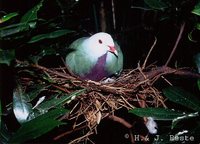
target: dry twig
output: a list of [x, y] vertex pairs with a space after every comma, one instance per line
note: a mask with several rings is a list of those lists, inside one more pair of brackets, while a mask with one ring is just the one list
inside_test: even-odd
[[[85, 139], [86, 141], [91, 134], [95, 133], [96, 128], [101, 120], [107, 117], [112, 120], [122, 124], [129, 129], [133, 126], [127, 122], [123, 119], [114, 115], [115, 111], [123, 107], [129, 110], [135, 107], [147, 107], [152, 106], [157, 107], [159, 106], [166, 107], [164, 98], [162, 96], [160, 91], [153, 87], [153, 82], [162, 76], [170, 74], [178, 75], [183, 76], [188, 76], [196, 78], [200, 78], [200, 75], [196, 73], [182, 69], [176, 69], [165, 66], [159, 67], [148, 67], [148, 69], [142, 69], [138, 64], [138, 68], [131, 70], [125, 70], [119, 78], [113, 83], [103, 84], [100, 82], [88, 81], [82, 80], [78, 78], [72, 76], [63, 69], [49, 69], [45, 67], [38, 65], [28, 65], [31, 67], [36, 71], [37, 71], [38, 75], [45, 73], [51, 78], [52, 83], [48, 82], [49, 87], [55, 89], [62, 91], [64, 93], [70, 93], [78, 89], [88, 89], [85, 93], [79, 96], [74, 100], [73, 104], [70, 103], [68, 107], [72, 109], [69, 115], [64, 116], [60, 119], [66, 119], [74, 122], [72, 126], [72, 130], [63, 133], [54, 138], [54, 140], [57, 140], [76, 131], [79, 131], [86, 128], [88, 132], [84, 135], [71, 142], [71, 143], [83, 141], [81, 140]], [[35, 78], [34, 76], [31, 80], [31, 76], [27, 78], [22, 76], [21, 79], [28, 89], [30, 82], [30, 79], [33, 83]], [[151, 97], [151, 99], [147, 101], [147, 97]], [[42, 79], [39, 80], [42, 81]]]

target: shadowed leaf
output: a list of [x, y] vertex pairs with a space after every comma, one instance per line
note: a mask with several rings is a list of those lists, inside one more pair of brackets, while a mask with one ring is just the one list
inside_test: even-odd
[[56, 30], [58, 31], [49, 32], [51, 33], [37, 35], [31, 38], [31, 40], [27, 43], [33, 43], [46, 39], [50, 39], [59, 37], [73, 32], [75, 31], [67, 30]]
[[172, 130], [177, 124], [179, 122], [182, 120], [189, 119], [189, 118], [198, 117], [199, 115], [199, 113], [197, 112], [194, 113], [186, 114], [183, 116], [175, 118], [172, 122], [172, 128], [171, 126]]
[[0, 49], [0, 64], [5, 64], [9, 66], [10, 66], [10, 65], [13, 59], [14, 61], [15, 58], [15, 50], [13, 49], [8, 50], [4, 50]]
[[22, 143], [28, 140], [34, 139], [48, 132], [57, 126], [64, 124], [65, 123], [59, 122], [61, 121], [55, 120], [55, 119], [62, 115], [67, 113], [69, 111], [65, 109], [54, 109], [56, 110], [51, 110], [51, 111], [40, 116], [23, 124], [13, 136], [10, 140], [10, 143]]
[[39, 107], [35, 107], [40, 111], [46, 111], [50, 109], [50, 108], [54, 108], [58, 106], [62, 105], [71, 101], [76, 97], [81, 94], [86, 90], [84, 89], [80, 90], [79, 90], [71, 93], [71, 94], [63, 96], [60, 98], [56, 98], [52, 99], [40, 104], [40, 105], [37, 106]]
[[8, 130], [5, 123], [2, 121], [0, 131], [0, 140], [1, 144], [8, 144], [9, 138], [10, 140], [11, 135]]
[[43, 85], [38, 85], [34, 84], [36, 85], [32, 86], [32, 90], [26, 94], [28, 95], [30, 101], [29, 102], [36, 98], [38, 95], [39, 94], [44, 90], [46, 90], [44, 89], [48, 88]]
[[198, 79], [197, 82], [198, 89], [200, 90], [200, 79]]
[[173, 119], [184, 115], [184, 113], [182, 112], [177, 111], [168, 109], [160, 108], [135, 108], [131, 110], [129, 110], [129, 112], [141, 117], [152, 117], [156, 120], [173, 120]]
[[168, 8], [168, 5], [161, 0], [144, 0], [145, 3], [151, 8], [159, 10], [165, 10], [163, 9]]
[[37, 14], [40, 9], [41, 8], [44, 1], [45, 0], [41, 0], [38, 4], [31, 9], [25, 14], [24, 15], [21, 19], [20, 23], [23, 23], [28, 24], [29, 22], [29, 26], [32, 28], [34, 28], [36, 24], [36, 22], [32, 22], [38, 19], [37, 18]]
[[[0, 97], [0, 129], [1, 131], [2, 121], [2, 109], [1, 96]], [[0, 87], [0, 91], [1, 93], [1, 89]]]
[[10, 14], [5, 15], [0, 19], [0, 23], [1, 23], [5, 22], [18, 15], [18, 13], [14, 12], [12, 13], [8, 13]]
[[180, 88], [176, 87], [171, 87], [164, 89], [163, 92], [166, 97], [170, 99], [169, 100], [181, 105], [182, 105], [188, 108], [192, 109], [196, 111], [200, 111], [200, 100], [194, 95]]
[[45, 56], [52, 55], [56, 55], [56, 50], [54, 48], [50, 47], [45, 49], [44, 49], [40, 52], [39, 53], [39, 54], [32, 56], [29, 58], [32, 62], [38, 64], [38, 61], [44, 57]]
[[18, 33], [27, 31], [29, 29], [29, 25], [28, 24], [20, 23], [19, 24], [15, 24], [7, 26], [0, 28], [0, 39], [13, 35]]
[[197, 53], [194, 57], [194, 61], [196, 65], [198, 71], [200, 74], [200, 53]]
[[195, 7], [192, 11], [192, 13], [197, 15], [200, 16], [200, 2], [198, 2]]

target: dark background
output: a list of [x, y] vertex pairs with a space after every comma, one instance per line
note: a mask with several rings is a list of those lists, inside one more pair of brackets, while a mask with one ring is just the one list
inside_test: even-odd
[[[106, 17], [106, 26], [107, 24], [106, 32], [110, 33], [120, 45], [123, 51], [125, 60], [125, 68], [132, 68], [136, 67], [138, 62], [143, 62], [143, 61], [149, 50], [154, 41], [154, 36], [158, 39], [155, 47], [148, 63], [149, 64], [155, 62], [159, 65], [163, 65], [166, 61], [174, 45], [179, 32], [180, 24], [184, 21], [186, 21], [186, 27], [183, 35], [177, 50], [170, 64], [174, 67], [174, 62], [177, 61], [180, 66], [193, 66], [193, 56], [199, 51], [198, 42], [194, 43], [188, 40], [187, 36], [189, 32], [193, 29], [194, 25], [193, 21], [190, 20], [191, 15], [190, 11], [192, 10], [195, 3], [188, 1], [181, 6], [181, 12], [177, 13], [172, 11], [169, 15], [173, 15], [169, 19], [160, 21], [160, 17], [167, 14], [161, 11], [144, 10], [140, 9], [132, 8], [133, 6], [144, 5], [144, 2], [137, 0], [134, 1], [132, 0], [114, 1], [115, 7], [116, 25], [116, 29], [113, 28], [112, 13], [112, 8], [110, 0], [104, 0], [104, 6]], [[60, 0], [60, 1], [65, 12], [61, 13], [61, 6], [55, 1], [46, 1], [43, 6], [39, 13], [39, 17], [41, 17], [48, 20], [54, 17], [57, 17], [61, 27], [75, 30], [80, 33], [75, 36], [69, 36], [70, 41], [70, 42], [76, 38], [89, 35], [89, 33], [92, 34], [102, 30], [100, 25], [101, 21], [100, 16], [100, 3], [103, 1], [93, 0], [81, 0], [76, 3], [70, 0]], [[20, 12], [18, 13], [23, 14], [28, 10], [38, 3], [38, 1], [31, 1], [21, 0], [17, 1], [11, 0], [7, 0], [5, 1], [1, 1], [1, 8], [2, 14], [4, 10], [6, 13], [13, 12]], [[66, 42], [69, 42], [69, 40], [66, 39]], [[96, 19], [97, 24], [94, 23]]]
[[[59, 24], [60, 27], [68, 29], [74, 30], [78, 33], [66, 37], [66, 45], [68, 45], [77, 38], [95, 33], [102, 30], [101, 29], [100, 3], [103, 1], [106, 18], [106, 32], [110, 33], [118, 43], [119, 43], [124, 54], [124, 68], [136, 68], [138, 62], [142, 63], [154, 41], [155, 36], [157, 39], [157, 43], [149, 59], [148, 64], [154, 63], [159, 66], [164, 65], [176, 41], [179, 31], [181, 23], [186, 22], [186, 26], [176, 52], [169, 66], [175, 67], [175, 63], [180, 67], [195, 67], [193, 60], [193, 56], [199, 51], [199, 42], [194, 43], [188, 40], [188, 34], [194, 27], [194, 21], [192, 21], [190, 12], [195, 4], [194, 2], [188, 1], [182, 5], [179, 13], [175, 11], [170, 13], [170, 19], [160, 21], [160, 17], [164, 15], [168, 15], [167, 13], [160, 11], [147, 10], [132, 8], [132, 6], [139, 6], [145, 4], [140, 0], [114, 0], [116, 21], [116, 29], [113, 28], [112, 11], [111, 0], [82, 0], [76, 3], [71, 0], [60, 0], [60, 6], [56, 0], [46, 0], [43, 6], [39, 13], [39, 17], [46, 19], [46, 20], [55, 18]], [[102, 143], [129, 143], [125, 136], [129, 131], [122, 126], [109, 120], [102, 122], [98, 129], [98, 135], [94, 137], [99, 144]], [[22, 15], [40, 1], [34, 0], [1, 0], [0, 4], [1, 10], [0, 15], [4, 15], [5, 13], [17, 12]], [[1, 67], [2, 71], [6, 76], [0, 75], [0, 79], [4, 84], [0, 83], [3, 93], [11, 97], [12, 93], [8, 93], [12, 91], [13, 76], [12, 76], [14, 72], [10, 69], [6, 67]], [[131, 123], [132, 116], [128, 114], [126, 110], [120, 110], [117, 115], [126, 119]], [[44, 143], [48, 141], [48, 137], [44, 136], [39, 141]], [[198, 39], [199, 34], [194, 32], [194, 38]], [[49, 135], [53, 135], [60, 130], [56, 130]], [[37, 140], [31, 143], [39, 143]], [[9, 46], [15, 46], [15, 44], [10, 44]], [[24, 54], [25, 55], [27, 51], [23, 50]], [[15, 125], [11, 129], [15, 129]], [[62, 8], [64, 11], [60, 12]], [[39, 30], [43, 32], [43, 29]]]

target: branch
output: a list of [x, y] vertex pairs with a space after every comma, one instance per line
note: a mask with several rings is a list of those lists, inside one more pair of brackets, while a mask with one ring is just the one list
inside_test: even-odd
[[184, 30], [185, 26], [185, 21], [181, 26], [180, 31], [175, 44], [168, 59], [165, 64], [166, 67], [169, 63], [177, 48], [177, 46], [179, 43], [182, 36], [182, 34]]
[[119, 117], [114, 115], [109, 115], [108, 117], [109, 119], [117, 122], [125, 126], [126, 128], [131, 129], [132, 127], [132, 125], [122, 118]]
[[[158, 67], [154, 70], [147, 72], [143, 72], [143, 74], [140, 74], [138, 78], [140, 80], [138, 81], [143, 81], [147, 79], [152, 79], [157, 76], [160, 76], [169, 74], [173, 74], [177, 75], [186, 76], [192, 78], [200, 78], [200, 74], [199, 73], [195, 73], [191, 71], [180, 69], [176, 69], [165, 66], [160, 66], [162, 67]], [[145, 78], [144, 76], [145, 74]]]
[[149, 57], [151, 53], [157, 42], [157, 39], [156, 36], [153, 44], [150, 49], [148, 53], [142, 66], [142, 71], [146, 66], [146, 64]]
[[71, 130], [63, 133], [53, 138], [55, 140], [61, 139], [62, 137], [66, 137], [66, 135], [70, 134], [77, 131], [81, 130], [87, 127], [87, 125], [84, 125], [84, 126], [74, 129]]

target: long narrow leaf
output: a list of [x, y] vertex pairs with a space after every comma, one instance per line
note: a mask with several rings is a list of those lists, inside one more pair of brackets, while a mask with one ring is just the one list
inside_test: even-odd
[[5, 64], [9, 66], [10, 66], [11, 62], [15, 59], [15, 50], [13, 49], [8, 50], [4, 50], [0, 49], [0, 64]]
[[192, 13], [197, 15], [200, 16], [200, 2], [198, 2], [195, 7], [192, 11]]
[[[2, 121], [2, 110], [1, 99], [1, 95], [0, 98], [0, 129], [1, 131]], [[1, 93], [1, 87], [0, 89], [0, 95]]]
[[23, 125], [11, 139], [10, 142], [13, 143], [22, 143], [28, 140], [34, 139], [46, 133], [51, 130], [57, 126], [62, 125], [60, 124], [64, 124], [63, 123], [56, 120], [50, 119], [45, 119], [45, 121], [41, 121], [36, 123], [36, 121], [32, 121], [28, 123], [25, 124], [27, 125]]
[[41, 8], [44, 1], [45, 0], [41, 0], [38, 4], [31, 9], [22, 17], [20, 22], [23, 23], [27, 23], [32, 21], [37, 20], [37, 14], [40, 9]]
[[63, 96], [60, 98], [55, 98], [45, 102], [41, 104], [37, 107], [36, 108], [40, 111], [46, 111], [52, 108], [54, 108], [58, 106], [62, 105], [68, 102], [69, 102], [77, 96], [81, 94], [86, 90], [84, 89], [80, 90], [79, 90], [72, 93], [68, 95]]
[[45, 121], [36, 122], [36, 121], [28, 123], [20, 128], [11, 140], [10, 142], [13, 143], [20, 143], [24, 142], [28, 140], [34, 139], [50, 131], [55, 128], [55, 127], [63, 124], [63, 123], [56, 120], [50, 119], [45, 119]]
[[180, 88], [176, 87], [170, 87], [163, 90], [164, 95], [172, 101], [176, 103], [184, 106], [188, 108], [196, 111], [200, 111], [200, 100], [194, 95]]
[[36, 98], [41, 92], [47, 88], [47, 86], [41, 85], [36, 85], [35, 83], [35, 85], [31, 87], [31, 91], [27, 92], [26, 94], [27, 94], [29, 98], [29, 102]]
[[194, 57], [194, 61], [196, 65], [198, 71], [200, 74], [200, 53], [197, 53]]
[[141, 117], [152, 117], [156, 120], [172, 120], [176, 118], [184, 115], [184, 113], [182, 112], [180, 112], [173, 110], [161, 108], [135, 108], [129, 111], [129, 112]]
[[0, 39], [2, 39], [2, 38], [10, 36], [18, 33], [27, 31], [29, 29], [29, 25], [24, 23], [17, 23], [19, 24], [15, 24], [7, 26], [0, 28]]
[[8, 130], [4, 122], [2, 121], [1, 125], [0, 134], [0, 143], [4, 144], [8, 144], [9, 138], [10, 140], [11, 135]]
[[5, 15], [1, 18], [0, 23], [1, 23], [5, 22], [18, 15], [18, 13], [14, 12], [12, 13], [10, 13]]
[[161, 0], [144, 0], [145, 3], [151, 8], [158, 10], [162, 10], [168, 7], [168, 5]]
[[199, 115], [199, 113], [197, 112], [194, 113], [186, 114], [180, 117], [175, 118], [172, 122], [172, 130], [177, 124], [177, 123], [181, 121], [181, 120], [190, 119], [188, 118], [198, 117]]
[[27, 43], [33, 43], [46, 39], [50, 39], [59, 37], [73, 32], [75, 31], [68, 30], [62, 29], [64, 30], [59, 30], [51, 32], [50, 33], [37, 35], [31, 38], [31, 40]]
[[12, 143], [22, 143], [32, 139], [34, 139], [50, 131], [56, 127], [60, 125], [65, 124], [55, 119], [64, 114], [68, 112], [68, 110], [62, 109], [56, 109], [37, 117], [37, 118], [34, 119], [29, 121], [29, 122], [23, 124], [13, 136], [10, 140], [9, 142]]

